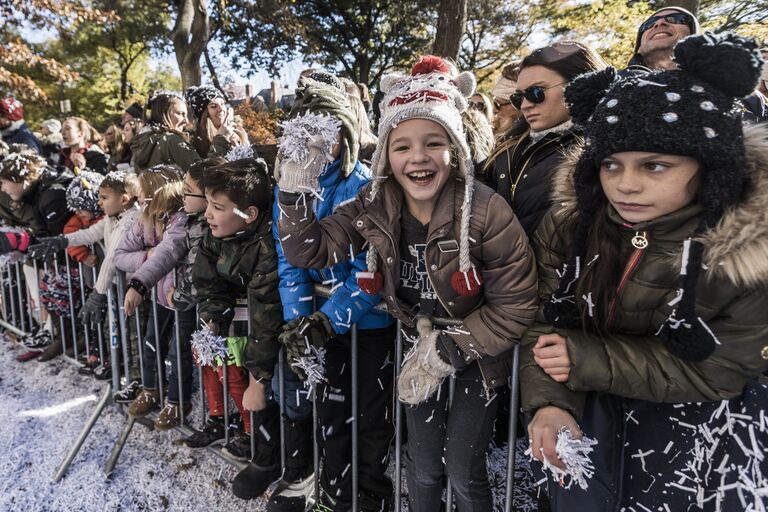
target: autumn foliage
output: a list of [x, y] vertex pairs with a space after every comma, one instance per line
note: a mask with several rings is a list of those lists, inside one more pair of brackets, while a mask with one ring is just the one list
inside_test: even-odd
[[235, 107], [235, 114], [241, 118], [242, 124], [247, 133], [252, 144], [261, 145], [277, 144], [278, 123], [283, 112], [279, 110], [262, 112], [253, 111], [251, 102], [245, 102]]

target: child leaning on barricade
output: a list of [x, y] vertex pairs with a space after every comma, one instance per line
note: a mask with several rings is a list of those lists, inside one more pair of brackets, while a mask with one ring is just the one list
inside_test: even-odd
[[137, 220], [120, 241], [115, 253], [115, 263], [118, 269], [130, 273], [124, 302], [125, 314], [130, 317], [144, 300], [154, 298], [144, 336], [141, 340], [143, 369], [141, 392], [128, 408], [128, 413], [135, 417], [144, 417], [161, 402], [160, 379], [166, 380], [163, 374], [158, 375], [158, 366], [163, 369], [166, 356], [176, 351], [176, 333], [180, 350], [181, 368], [172, 363], [168, 378], [166, 407], [160, 412], [163, 417], [178, 418], [180, 401], [179, 382], [181, 378], [185, 414], [191, 408], [192, 364], [189, 340], [195, 324], [195, 313], [193, 309], [174, 313], [168, 299], [173, 286], [174, 269], [185, 257], [187, 250], [185, 242], [187, 215], [183, 210], [183, 174], [177, 166], [161, 164], [146, 170], [139, 177], [139, 201], [141, 212]]
[[[277, 338], [282, 322], [282, 313], [278, 289], [277, 256], [271, 233], [270, 213], [272, 188], [266, 165], [262, 159], [247, 158], [219, 164], [206, 170], [202, 182], [208, 202], [206, 216], [210, 229], [204, 238], [193, 267], [193, 279], [198, 299], [200, 320], [206, 327], [195, 335], [196, 358], [203, 368], [203, 381], [206, 389], [211, 415], [202, 435], [187, 439], [187, 445], [199, 447], [222, 437], [225, 395], [222, 387], [223, 369], [222, 355], [227, 360], [228, 392], [243, 418], [246, 431], [236, 435], [225, 448], [228, 453], [240, 459], [251, 459], [249, 436], [251, 425], [248, 410], [256, 411], [253, 428], [257, 437], [252, 466], [279, 467], [278, 442], [279, 412], [274, 404], [267, 405], [265, 386], [269, 383], [277, 360], [278, 346]], [[247, 299], [248, 330], [236, 326], [230, 328], [236, 313], [238, 300]]]
[[[317, 387], [317, 417], [323, 434], [316, 439], [322, 459], [322, 470], [318, 476], [322, 492], [336, 502], [337, 509], [352, 504], [352, 472], [347, 469], [352, 458], [351, 446], [352, 426], [349, 422], [352, 401], [351, 326], [357, 324], [358, 373], [367, 377], [358, 381], [358, 400], [359, 420], [356, 424], [361, 446], [367, 447], [359, 453], [359, 501], [361, 510], [388, 508], [392, 494], [392, 483], [386, 474], [390, 444], [394, 433], [392, 395], [395, 326], [391, 316], [373, 308], [381, 299], [360, 290], [355, 275], [366, 268], [364, 251], [322, 269], [305, 269], [289, 264], [283, 252], [276, 226], [281, 216], [279, 205], [273, 206], [273, 230], [279, 257], [280, 290], [286, 329], [311, 324], [319, 329], [307, 328], [308, 337], [316, 333], [330, 339], [325, 345], [325, 379]], [[277, 167], [312, 167], [318, 169], [318, 192], [308, 205], [319, 219], [329, 216], [341, 205], [352, 200], [371, 178], [370, 172], [358, 159], [360, 144], [360, 123], [368, 123], [367, 117], [358, 118], [342, 82], [333, 75], [317, 72], [300, 79], [289, 121], [282, 124], [283, 134], [279, 141], [280, 161]], [[297, 369], [293, 369], [285, 362], [284, 369], [286, 469], [267, 506], [267, 512], [303, 511], [309, 494], [314, 492], [312, 445], [312, 407]], [[249, 497], [256, 497], [270, 482], [254, 478]], [[331, 288], [328, 299], [313, 296], [316, 283]], [[273, 378], [273, 391], [279, 395], [279, 382]]]
[[[107, 174], [97, 187], [92, 183], [92, 191], [98, 189], [98, 204], [105, 215], [99, 221], [84, 229], [64, 235], [41, 238], [29, 248], [31, 258], [42, 258], [49, 257], [64, 248], [102, 244], [104, 251], [103, 261], [99, 269], [95, 284], [79, 314], [80, 320], [86, 325], [100, 324], [104, 321], [107, 301], [107, 291], [112, 284], [115, 274], [114, 256], [117, 245], [136, 220], [139, 211], [134, 207], [138, 193], [138, 181], [135, 175], [119, 171]], [[55, 343], [48, 349], [52, 352], [61, 353], [61, 344]], [[41, 358], [47, 357], [45, 352]]]
[[[29, 246], [37, 237], [61, 233], [71, 213], [67, 207], [66, 196], [67, 187], [74, 176], [67, 169], [50, 167], [42, 157], [29, 152], [10, 153], [3, 161], [0, 167], [0, 183], [3, 191], [9, 198], [9, 212], [12, 218], [8, 219], [15, 227], [6, 229], [0, 237], [0, 256], [16, 251], [26, 252]], [[44, 326], [39, 326], [38, 330], [20, 340], [29, 348], [41, 348], [50, 340], [51, 322], [47, 319]], [[23, 269], [27, 286], [34, 304], [39, 304], [38, 276], [31, 264], [24, 264]]]
[[[367, 272], [358, 273], [359, 288], [370, 294], [380, 293], [391, 314], [402, 321], [407, 340], [414, 344], [405, 356], [397, 385], [398, 399], [406, 404], [408, 439], [406, 459], [410, 510], [440, 511], [445, 476], [450, 479], [458, 510], [493, 510], [485, 458], [498, 402], [493, 389], [509, 383], [514, 346], [534, 318], [537, 302], [536, 264], [526, 236], [511, 209], [499, 195], [473, 179], [473, 164], [463, 129], [461, 114], [474, 90], [475, 78], [467, 72], [452, 76], [445, 60], [428, 56], [415, 65], [410, 76], [390, 75], [382, 80], [383, 99], [378, 146], [371, 160], [375, 178], [353, 201], [339, 206], [333, 214], [319, 221], [306, 204], [318, 187], [318, 170], [310, 166], [281, 166], [279, 204], [282, 211], [278, 227], [287, 261], [300, 267], [321, 268], [367, 249]], [[292, 363], [322, 371], [322, 360], [308, 361], [307, 339], [315, 351], [329, 340], [315, 320], [286, 331], [280, 338]], [[445, 330], [436, 324], [435, 317], [452, 317], [462, 324]], [[329, 509], [337, 510], [334, 497], [320, 496], [319, 503]], [[455, 392], [449, 406], [448, 376], [455, 376]]]
[[[98, 260], [96, 254], [91, 252], [89, 247], [82, 245], [67, 247], [69, 258], [69, 269], [65, 272], [54, 273], [50, 269], [44, 273], [40, 283], [40, 302], [47, 312], [55, 318], [69, 317], [71, 313], [79, 311], [82, 284], [92, 288], [93, 282], [91, 268], [95, 267]], [[102, 214], [98, 201], [97, 189], [103, 178], [101, 174], [75, 169], [76, 178], [70, 181], [66, 191], [67, 207], [73, 214], [63, 228], [64, 234], [73, 233], [88, 227], [98, 221]], [[36, 337], [37, 341], [49, 346], [40, 357], [43, 362], [62, 353], [62, 344], [58, 343], [51, 345], [52, 335], [48, 329], [43, 329]], [[98, 357], [86, 353], [85, 344], [81, 343], [78, 349], [87, 364], [80, 371], [91, 374], [99, 365]], [[107, 375], [107, 368], [102, 368], [99, 375], [103, 376]], [[34, 249], [32, 245], [28, 251], [31, 255]], [[78, 262], [88, 266], [79, 268]], [[81, 271], [85, 272], [81, 280]], [[69, 349], [74, 353], [74, 348]]]

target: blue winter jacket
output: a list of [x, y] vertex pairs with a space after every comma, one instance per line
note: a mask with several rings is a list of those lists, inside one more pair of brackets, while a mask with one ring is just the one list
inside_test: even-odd
[[20, 143], [28, 145], [39, 154], [42, 154], [42, 148], [40, 143], [33, 133], [29, 129], [25, 122], [23, 122], [15, 129], [6, 129], [9, 131], [4, 131], [2, 137], [3, 141], [8, 144]]
[[[313, 287], [316, 282], [335, 289], [329, 299], [317, 298], [317, 305], [320, 311], [326, 314], [337, 334], [347, 333], [353, 323], [357, 323], [359, 329], [384, 328], [394, 321], [389, 315], [371, 308], [381, 301], [379, 295], [370, 295], [359, 289], [355, 276], [356, 272], [367, 271], [364, 252], [358, 254], [351, 262], [348, 254], [339, 255], [339, 264], [320, 270], [298, 268], [288, 263], [284, 254], [277, 229], [280, 212], [277, 199], [279, 188], [275, 187], [272, 231], [275, 239], [278, 256], [279, 289], [285, 321], [313, 314]], [[349, 177], [345, 180], [340, 169], [341, 160], [336, 160], [328, 166], [319, 179], [321, 200], [313, 198], [312, 208], [318, 220], [331, 215], [340, 204], [353, 199], [357, 193], [371, 178], [370, 170], [358, 161]]]

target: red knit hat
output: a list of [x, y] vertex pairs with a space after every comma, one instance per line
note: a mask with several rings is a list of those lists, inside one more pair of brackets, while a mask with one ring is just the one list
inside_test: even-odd
[[18, 100], [12, 97], [4, 97], [0, 102], [0, 116], [8, 119], [11, 121], [17, 121], [24, 118], [24, 108], [22, 103]]

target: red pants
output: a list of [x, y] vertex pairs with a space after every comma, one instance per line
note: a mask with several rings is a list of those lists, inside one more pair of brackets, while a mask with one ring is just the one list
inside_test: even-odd
[[[202, 370], [203, 376], [203, 382], [205, 389], [211, 416], [223, 416], [225, 398], [223, 384], [223, 370], [221, 374], [217, 370], [210, 366], [203, 366]], [[242, 401], [244, 393], [249, 383], [249, 379], [245, 371], [240, 367], [233, 364], [227, 366], [228, 391], [242, 417], [244, 424], [245, 432], [250, 432], [250, 412], [244, 409]]]

